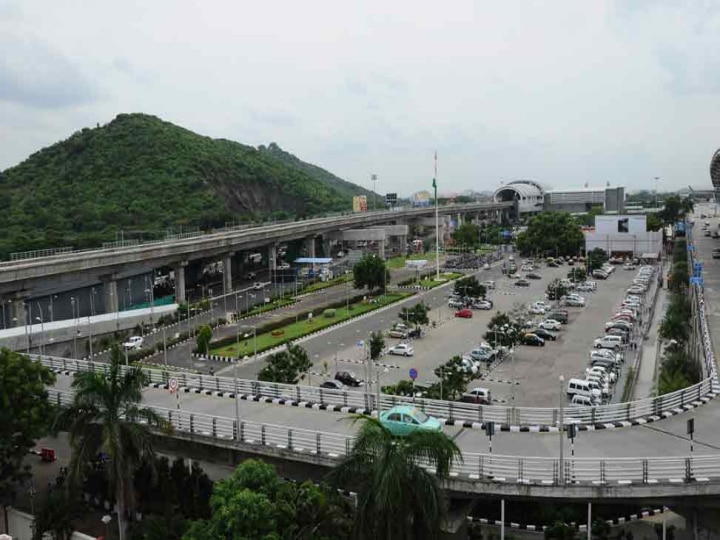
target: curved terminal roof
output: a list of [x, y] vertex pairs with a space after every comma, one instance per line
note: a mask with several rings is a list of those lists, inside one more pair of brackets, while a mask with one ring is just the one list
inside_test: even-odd
[[712, 183], [715, 188], [720, 188], [720, 148], [714, 154], [710, 164], [710, 174]]
[[543, 202], [545, 190], [538, 182], [531, 180], [516, 180], [507, 183], [495, 190], [493, 197], [495, 202], [499, 202], [518, 201], [520, 212], [536, 212]]

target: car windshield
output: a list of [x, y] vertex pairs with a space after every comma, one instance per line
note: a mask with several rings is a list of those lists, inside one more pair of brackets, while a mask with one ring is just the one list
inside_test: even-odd
[[429, 416], [417, 409], [413, 409], [411, 413], [414, 418], [421, 424], [425, 423], [429, 420]]

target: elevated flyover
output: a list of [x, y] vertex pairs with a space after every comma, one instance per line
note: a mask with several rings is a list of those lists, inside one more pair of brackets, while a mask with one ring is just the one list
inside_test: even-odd
[[[0, 296], [31, 291], [39, 281], [52, 279], [56, 282], [76, 282], [83, 279], [100, 281], [110, 285], [106, 294], [109, 300], [117, 297], [117, 291], [113, 290], [114, 276], [120, 272], [143, 271], [164, 266], [175, 267], [178, 274], [183, 273], [175, 283], [181, 282], [177, 297], [182, 301], [184, 294], [184, 266], [191, 260], [228, 257], [238, 251], [253, 250], [265, 246], [273, 250], [276, 244], [298, 239], [314, 238], [322, 234], [354, 228], [374, 226], [432, 216], [435, 211], [434, 206], [390, 211], [368, 212], [335, 216], [250, 227], [237, 227], [183, 238], [102, 249], [64, 252], [42, 257], [0, 262]], [[503, 213], [508, 213], [515, 207], [513, 202], [475, 203], [440, 206], [438, 211], [440, 215], [493, 215], [497, 218]]]

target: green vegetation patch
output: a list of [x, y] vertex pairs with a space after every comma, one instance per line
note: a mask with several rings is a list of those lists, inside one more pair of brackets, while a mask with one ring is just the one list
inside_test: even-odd
[[[259, 333], [257, 337], [257, 351], [260, 352], [299, 338], [327, 327], [402, 300], [412, 295], [412, 293], [404, 292], [396, 292], [375, 297], [369, 301], [351, 302], [349, 311], [346, 306], [336, 307], [334, 317], [313, 316], [312, 318], [303, 317], [296, 322], [287, 324], [271, 330]], [[255, 345], [251, 329], [240, 329], [244, 334], [240, 336], [240, 344], [235, 343], [211, 349], [210, 353], [230, 357], [236, 357], [253, 356], [255, 349]], [[328, 308], [321, 308], [322, 313]]]
[[323, 281], [311, 284], [304, 288], [303, 287], [302, 293], [308, 293], [313, 292], [345, 283], [352, 280], [353, 278], [352, 274], [346, 274], [337, 277], [327, 281]]
[[463, 277], [463, 274], [459, 273], [440, 273], [441, 280], [437, 280], [432, 278], [420, 280], [420, 286], [425, 287], [433, 288], [444, 284], [449, 281]]
[[387, 264], [388, 268], [395, 269], [404, 268], [407, 260], [426, 260], [434, 262], [436, 258], [436, 252], [429, 252], [424, 254], [412, 254], [405, 257], [395, 257], [387, 260]]

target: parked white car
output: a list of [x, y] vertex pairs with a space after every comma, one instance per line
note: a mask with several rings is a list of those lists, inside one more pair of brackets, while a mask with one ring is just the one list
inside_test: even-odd
[[593, 344], [595, 348], [601, 348], [615, 350], [622, 347], [622, 338], [619, 336], [607, 335], [602, 337], [595, 340]]
[[401, 343], [387, 349], [388, 354], [404, 356], [414, 356], [414, 349], [409, 345], [405, 343]]
[[559, 321], [552, 319], [548, 319], [541, 322], [538, 326], [543, 329], [553, 331], [557, 331], [561, 329], [562, 325]]

